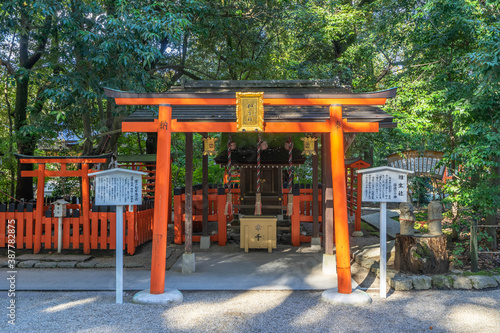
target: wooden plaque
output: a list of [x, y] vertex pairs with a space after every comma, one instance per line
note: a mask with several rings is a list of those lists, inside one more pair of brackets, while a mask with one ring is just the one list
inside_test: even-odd
[[236, 92], [236, 107], [237, 129], [238, 132], [253, 131], [264, 131], [264, 119], [263, 92]]

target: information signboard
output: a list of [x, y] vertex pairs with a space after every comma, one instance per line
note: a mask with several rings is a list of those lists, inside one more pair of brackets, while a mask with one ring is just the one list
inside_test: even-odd
[[124, 169], [112, 169], [93, 174], [91, 174], [96, 176], [94, 185], [95, 195], [95, 205], [138, 205], [142, 203], [142, 175], [145, 173]]
[[148, 175], [144, 172], [116, 168], [108, 170], [88, 174], [96, 177], [94, 186], [95, 192], [95, 205], [115, 205], [116, 207], [116, 304], [123, 304], [123, 229], [123, 205], [138, 205], [142, 203], [142, 175]]
[[362, 201], [375, 202], [380, 202], [380, 296], [386, 299], [386, 266], [387, 262], [386, 257], [386, 248], [387, 244], [386, 237], [386, 225], [387, 221], [386, 206], [387, 202], [407, 202], [407, 177], [408, 173], [413, 173], [413, 171], [384, 166], [385, 167], [369, 168], [356, 171], [362, 175]]
[[387, 171], [381, 171], [369, 173], [363, 173], [362, 178], [362, 200], [366, 202], [406, 202], [407, 198], [407, 171], [403, 169], [404, 173], [386, 170]]

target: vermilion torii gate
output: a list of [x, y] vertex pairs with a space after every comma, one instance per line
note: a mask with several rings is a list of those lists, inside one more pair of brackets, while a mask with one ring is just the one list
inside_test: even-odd
[[[329, 134], [330, 140], [327, 144], [330, 155], [332, 184], [333, 193], [325, 193], [327, 200], [333, 194], [333, 219], [331, 214], [325, 215], [325, 256], [333, 256], [333, 227], [335, 227], [336, 261], [339, 293], [348, 294], [352, 293], [351, 280], [349, 236], [344, 159], [344, 133], [367, 132], [378, 132], [380, 123], [392, 118], [373, 105], [385, 105], [387, 99], [396, 96], [396, 88], [379, 92], [361, 93], [338, 92], [331, 89], [289, 89], [281, 87], [277, 89], [266, 89], [264, 85], [250, 85], [238, 91], [260, 92], [265, 112], [272, 109], [283, 115], [271, 120], [262, 115], [261, 133], [314, 133]], [[156, 93], [134, 93], [105, 89], [106, 95], [111, 98], [119, 105], [159, 105], [159, 118], [148, 122], [141, 121], [123, 122], [122, 132], [157, 132], [157, 166], [154, 214], [153, 241], [150, 294], [164, 294], [166, 253], [167, 245], [167, 220], [171, 179], [170, 164], [171, 132], [237, 132], [239, 128], [237, 121], [205, 117], [194, 119], [174, 119], [172, 108], [195, 108], [202, 113], [205, 107], [208, 114], [217, 106], [224, 109], [236, 109], [238, 89], [223, 89], [213, 92], [213, 87], [226, 88], [236, 81], [204, 81], [210, 83], [202, 89], [191, 91]], [[290, 108], [322, 110], [327, 115], [319, 118], [310, 117], [288, 118], [285, 113], [296, 110]], [[200, 87], [195, 80], [193, 86]], [[234, 84], [233, 88], [242, 87]], [[279, 85], [280, 81], [272, 82]]]

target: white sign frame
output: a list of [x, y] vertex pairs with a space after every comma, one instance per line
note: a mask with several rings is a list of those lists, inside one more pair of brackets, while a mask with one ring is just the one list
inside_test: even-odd
[[[414, 171], [384, 166], [384, 167], [369, 168], [356, 171], [363, 175], [362, 182], [362, 201], [369, 202], [380, 202], [380, 298], [387, 298], [386, 282], [387, 250], [387, 228], [386, 223], [387, 219], [386, 206], [386, 202], [407, 202], [407, 175], [414, 173]], [[369, 184], [365, 184], [365, 178], [372, 182], [373, 187], [370, 187]], [[394, 184], [397, 190], [395, 198], [394, 196]], [[388, 181], [395, 178], [396, 183]], [[383, 193], [384, 190], [392, 194]], [[399, 195], [401, 190], [404, 195]]]
[[[116, 205], [116, 298], [116, 304], [123, 304], [123, 210], [123, 205], [137, 205], [142, 203], [142, 176], [148, 174], [144, 172], [132, 170], [114, 168], [89, 174], [89, 176], [96, 176], [96, 181], [94, 186], [95, 194], [95, 205], [100, 206]], [[105, 179], [108, 186], [100, 186], [99, 181]], [[125, 192], [127, 188], [132, 191], [136, 190], [135, 196]], [[137, 188], [137, 179], [140, 185]]]
[[148, 175], [144, 172], [118, 168], [93, 173], [88, 175], [96, 177], [94, 185], [95, 199], [95, 205], [101, 206], [122, 205], [140, 205], [142, 202], [142, 175]]

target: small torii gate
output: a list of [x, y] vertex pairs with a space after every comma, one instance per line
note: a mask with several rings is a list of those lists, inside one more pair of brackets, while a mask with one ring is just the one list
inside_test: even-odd
[[[135, 93], [119, 91], [105, 88], [106, 97], [114, 98], [117, 105], [159, 105], [158, 119], [148, 121], [140, 120], [122, 123], [122, 132], [157, 132], [157, 156], [151, 276], [150, 294], [164, 294], [167, 241], [167, 223], [170, 203], [169, 199], [171, 190], [171, 171], [170, 166], [171, 132], [239, 132], [243, 122], [241, 110], [247, 111], [255, 131], [263, 133], [316, 133], [327, 134], [325, 157], [330, 159], [332, 188], [326, 188], [324, 198], [331, 203], [325, 215], [325, 257], [334, 258], [333, 243], [333, 228], [335, 222], [336, 263], [339, 293], [352, 294], [346, 184], [344, 161], [344, 133], [369, 132], [379, 132], [379, 122], [383, 122], [385, 127], [394, 127], [391, 117], [373, 105], [385, 105], [387, 99], [396, 96], [396, 88], [383, 91], [367, 93], [353, 93], [340, 91], [330, 83], [329, 88], [315, 86], [307, 91], [300, 83], [309, 82], [315, 84], [320, 80], [299, 82], [300, 90], [285, 87], [289, 81], [272, 81], [273, 87], [283, 82], [280, 90], [266, 89], [266, 81], [194, 81], [191, 85], [199, 91], [152, 93]], [[234, 110], [236, 105], [236, 121], [214, 121], [209, 118], [181, 120], [172, 118], [173, 108], [195, 108], [201, 113], [205, 107], [208, 114], [215, 106]], [[314, 108], [328, 109], [325, 117], [318, 119], [307, 117], [292, 119], [278, 117], [268, 122], [264, 116], [264, 108], [283, 107]], [[246, 105], [240, 103], [246, 94], [242, 92], [253, 92], [255, 99]], [[241, 87], [243, 82], [249, 85], [240, 90], [234, 89]], [[286, 115], [287, 109], [278, 111]], [[229, 86], [235, 91], [227, 92]], [[257, 104], [257, 110], [253, 110], [254, 104]], [[214, 87], [220, 89], [212, 93]], [[263, 112], [259, 113], [259, 104]]]
[[[15, 154], [16, 158], [19, 159], [21, 164], [38, 164], [38, 170], [24, 170], [20, 173], [22, 177], [37, 177], [37, 193], [35, 227], [34, 254], [39, 253], [41, 249], [42, 225], [42, 219], [44, 212], [44, 195], [45, 177], [81, 177], [82, 181], [82, 194], [81, 219], [86, 222], [83, 223], [84, 253], [89, 255], [90, 251], [90, 236], [89, 211], [90, 211], [89, 164], [105, 163], [109, 162], [111, 154], [96, 156], [31, 156]], [[55, 163], [60, 164], [60, 170], [46, 170], [46, 164]], [[80, 164], [81, 168], [77, 170], [67, 170], [67, 164]]]

